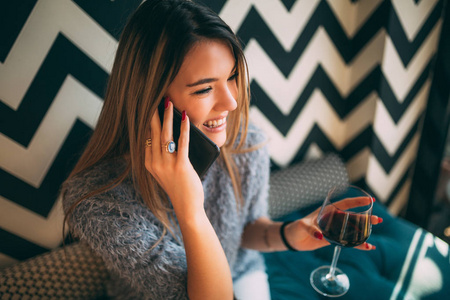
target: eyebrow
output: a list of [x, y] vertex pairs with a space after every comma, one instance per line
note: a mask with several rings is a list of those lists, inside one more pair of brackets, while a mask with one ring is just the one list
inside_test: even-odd
[[216, 78], [203, 78], [205, 79], [201, 79], [193, 83], [185, 85], [188, 87], [192, 87], [203, 84], [217, 81], [219, 80]]

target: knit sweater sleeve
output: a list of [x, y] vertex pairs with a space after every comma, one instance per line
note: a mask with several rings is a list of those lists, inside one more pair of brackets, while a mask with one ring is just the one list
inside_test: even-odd
[[[115, 297], [122, 299], [187, 299], [187, 267], [184, 247], [177, 242], [170, 234], [166, 234], [160, 243], [154, 249], [150, 248], [155, 245], [162, 235], [163, 227], [150, 211], [141, 202], [137, 200], [132, 189], [123, 184], [105, 193], [87, 199], [77, 206], [69, 220], [73, 232], [82, 240], [86, 241], [94, 251], [100, 255], [103, 259], [118, 285], [110, 288]], [[66, 209], [89, 189], [101, 174], [92, 174], [88, 177], [76, 178], [70, 181], [63, 200]]]

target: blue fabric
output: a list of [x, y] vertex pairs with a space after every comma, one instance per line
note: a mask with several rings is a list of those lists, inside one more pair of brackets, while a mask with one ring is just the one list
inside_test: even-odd
[[[450, 266], [449, 247], [446, 243], [414, 225], [404, 220], [392, 217], [381, 204], [375, 203], [373, 214], [384, 218], [383, 223], [373, 227], [373, 232], [368, 241], [378, 248], [373, 251], [364, 251], [348, 248], [343, 248], [336, 266], [348, 275], [350, 282], [350, 290], [341, 299], [447, 299], [450, 291]], [[281, 299], [285, 300], [302, 299], [330, 299], [320, 295], [311, 287], [309, 277], [311, 272], [319, 266], [330, 265], [333, 254], [333, 245], [318, 250], [309, 252], [286, 252], [265, 253], [265, 257], [271, 292], [273, 300]], [[279, 220], [294, 220], [307, 214], [311, 209], [293, 213]]]

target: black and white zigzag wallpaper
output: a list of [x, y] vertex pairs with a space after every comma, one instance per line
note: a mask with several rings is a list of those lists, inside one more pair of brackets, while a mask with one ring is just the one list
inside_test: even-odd
[[[257, 0], [205, 0], [232, 28], [242, 40], [250, 69], [252, 97], [251, 119], [270, 136], [270, 152], [274, 168], [282, 168], [298, 161], [332, 151], [339, 153], [345, 162], [352, 181], [368, 189], [395, 214], [400, 213], [408, 203], [421, 134], [436, 62], [447, 0]], [[0, 267], [25, 259], [60, 245], [63, 215], [57, 196], [59, 186], [69, 173], [96, 123], [119, 36], [127, 17], [142, 0], [24, 0], [0, 2]]]

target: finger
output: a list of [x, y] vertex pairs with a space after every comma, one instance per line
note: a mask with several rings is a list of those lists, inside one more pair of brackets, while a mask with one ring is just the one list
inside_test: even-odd
[[372, 198], [367, 196], [363, 196], [359, 197], [347, 198], [333, 203], [336, 207], [342, 210], [346, 210], [352, 208], [363, 206], [370, 205], [372, 201]]
[[180, 158], [188, 158], [189, 148], [189, 143], [190, 137], [189, 133], [190, 127], [189, 117], [187, 115], [185, 111], [183, 111], [182, 114], [182, 120], [180, 130], [180, 134], [178, 142], [178, 153]]
[[[144, 148], [145, 146], [144, 160], [146, 169], [151, 173], [152, 173], [151, 162], [152, 155], [151, 154], [151, 145], [149, 146], [145, 145]], [[147, 138], [146, 141], [149, 139], [151, 140], [151, 138]]]
[[161, 144], [160, 139], [161, 129], [161, 125], [158, 110], [156, 110], [153, 115], [152, 117], [151, 124], [151, 133], [150, 131], [152, 142], [152, 146], [148, 148], [151, 152], [152, 162], [161, 160]]
[[310, 232], [312, 236], [318, 240], [324, 240], [323, 235], [323, 233], [319, 230], [315, 228]]
[[372, 244], [366, 242], [360, 245], [355, 247], [357, 249], [367, 251], [375, 250], [376, 248], [376, 246]]
[[318, 226], [310, 224], [305, 223], [304, 220], [300, 219], [298, 223], [298, 230], [301, 230], [302, 226], [303, 227], [309, 235], [317, 240], [323, 241], [324, 246], [325, 245], [327, 245], [330, 243], [324, 239], [323, 233], [321, 231], [318, 227]]
[[168, 142], [173, 140], [173, 105], [169, 98], [170, 97], [165, 97], [164, 102], [165, 100], [164, 107], [165, 107], [163, 123], [161, 134], [161, 144], [162, 146], [166, 144]]
[[371, 217], [371, 222], [374, 226], [375, 225], [379, 224], [383, 222], [383, 218], [373, 215]]

